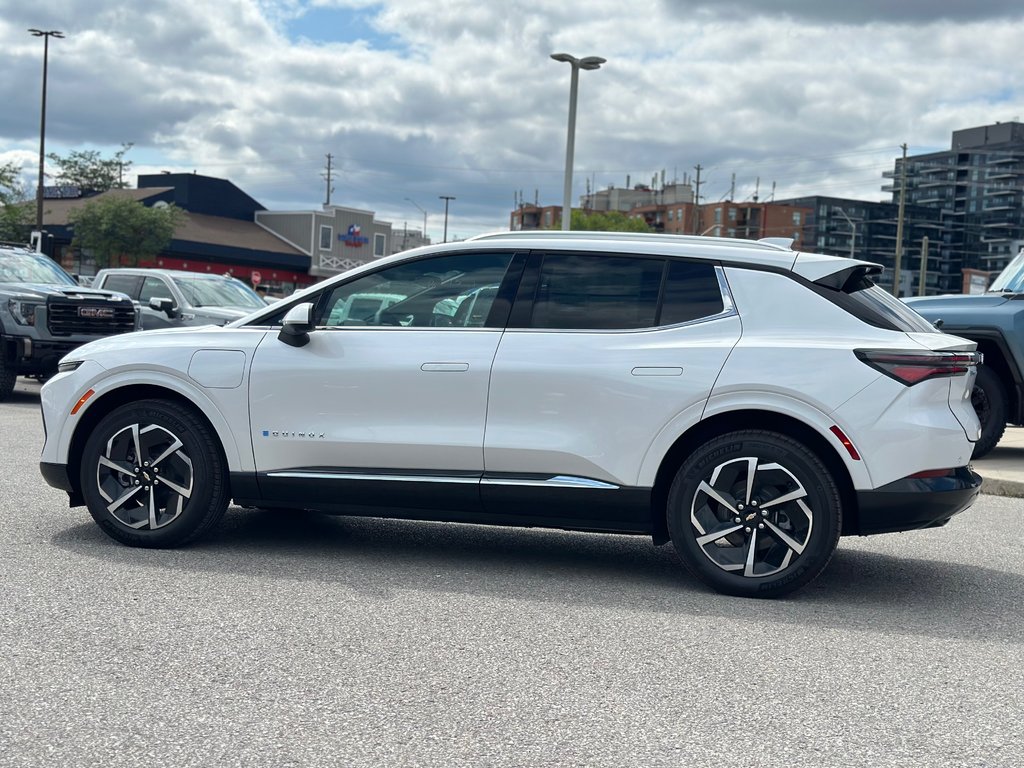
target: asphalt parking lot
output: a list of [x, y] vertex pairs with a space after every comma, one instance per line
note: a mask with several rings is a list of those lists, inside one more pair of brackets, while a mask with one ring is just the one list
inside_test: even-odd
[[[671, 549], [641, 538], [245, 511], [233, 506], [215, 535], [194, 546], [172, 551], [138, 551], [115, 544], [39, 477], [37, 465], [42, 438], [36, 385], [20, 384], [13, 402], [0, 405], [0, 585], [0, 766], [382, 766], [910, 766], [1019, 766], [1024, 733], [1020, 692], [1024, 684], [1024, 499], [988, 495], [944, 529], [844, 541], [825, 574], [797, 596], [772, 603], [711, 594], [684, 572]], [[1006, 445], [991, 459], [1007, 460], [1020, 447]]]

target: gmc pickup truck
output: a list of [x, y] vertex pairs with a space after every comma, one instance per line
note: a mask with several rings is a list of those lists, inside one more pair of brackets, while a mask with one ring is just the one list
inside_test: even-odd
[[138, 330], [138, 314], [131, 300], [122, 293], [82, 287], [54, 261], [24, 247], [0, 244], [0, 402], [10, 398], [18, 376], [32, 376], [43, 379], [57, 372], [59, 359], [82, 344], [107, 336]]

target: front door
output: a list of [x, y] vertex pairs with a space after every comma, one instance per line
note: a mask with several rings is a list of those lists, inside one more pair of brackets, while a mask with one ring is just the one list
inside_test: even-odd
[[[305, 346], [293, 348], [269, 333], [255, 353], [250, 378], [251, 429], [256, 467], [264, 499], [295, 505], [361, 507], [435, 507], [474, 510], [479, 506], [479, 480], [483, 470], [483, 442], [490, 371], [504, 322], [489, 323], [479, 312], [482, 289], [500, 285], [512, 256], [506, 253], [472, 253], [418, 260], [356, 278], [324, 292], [317, 304], [320, 320]], [[475, 300], [473, 313], [459, 313], [459, 306], [471, 297]]]

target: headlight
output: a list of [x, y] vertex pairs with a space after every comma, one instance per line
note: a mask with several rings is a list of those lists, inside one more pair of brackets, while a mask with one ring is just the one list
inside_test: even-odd
[[81, 360], [63, 360], [58, 363], [58, 372], [62, 373], [65, 372], [70, 372], [76, 370], [85, 362]]
[[44, 306], [44, 302], [22, 300], [18, 299], [11, 299], [8, 304], [9, 310], [17, 323], [25, 326], [35, 325], [35, 317], [37, 309]]

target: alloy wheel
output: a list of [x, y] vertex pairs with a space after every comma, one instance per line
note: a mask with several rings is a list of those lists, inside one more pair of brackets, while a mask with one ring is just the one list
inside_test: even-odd
[[802, 483], [785, 467], [778, 463], [750, 456], [733, 459], [720, 464], [699, 484], [691, 505], [690, 520], [697, 544], [706, 557], [720, 569], [753, 578], [770, 576], [786, 569], [803, 553], [810, 540], [813, 527], [813, 513], [806, 501], [808, 494]]
[[162, 425], [133, 423], [124, 427], [111, 436], [96, 463], [96, 481], [99, 494], [107, 502], [106, 511], [119, 522], [132, 529], [155, 530], [166, 526], [179, 517], [193, 493], [194, 474], [192, 460], [183, 450], [184, 442]]

